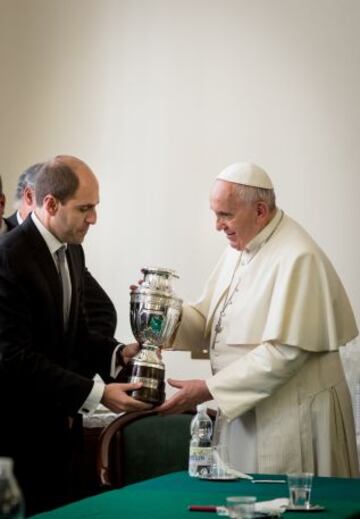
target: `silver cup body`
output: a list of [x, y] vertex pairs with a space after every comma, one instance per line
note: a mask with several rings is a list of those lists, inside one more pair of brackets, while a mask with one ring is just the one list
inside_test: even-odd
[[128, 364], [128, 382], [142, 382], [143, 386], [140, 390], [132, 392], [133, 397], [143, 401], [159, 404], [165, 399], [165, 367], [160, 357], [159, 349], [167, 346], [175, 331], [180, 319], [182, 308], [182, 300], [174, 294], [172, 282], [176, 275], [173, 270], [154, 267], [143, 268], [144, 278], [143, 283], [130, 295], [130, 322], [134, 336], [141, 346], [140, 352]]

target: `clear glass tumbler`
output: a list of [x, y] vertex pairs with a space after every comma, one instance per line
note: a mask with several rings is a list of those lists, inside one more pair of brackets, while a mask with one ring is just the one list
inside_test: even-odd
[[310, 509], [310, 501], [312, 485], [313, 475], [312, 473], [292, 473], [287, 475], [289, 492], [290, 506], [291, 508]]

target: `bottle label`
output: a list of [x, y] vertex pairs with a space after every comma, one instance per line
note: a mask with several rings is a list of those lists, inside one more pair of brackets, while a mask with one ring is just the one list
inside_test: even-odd
[[212, 457], [212, 447], [202, 447], [198, 446], [196, 447], [192, 446], [194, 447], [190, 447], [189, 460], [189, 475], [195, 477], [211, 477]]

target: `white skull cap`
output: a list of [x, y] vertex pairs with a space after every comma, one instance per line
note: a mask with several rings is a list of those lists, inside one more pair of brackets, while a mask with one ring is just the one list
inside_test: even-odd
[[220, 180], [251, 186], [266, 189], [273, 189], [272, 181], [265, 171], [258, 166], [254, 164], [246, 162], [239, 162], [230, 165], [223, 170], [221, 172], [216, 178]]

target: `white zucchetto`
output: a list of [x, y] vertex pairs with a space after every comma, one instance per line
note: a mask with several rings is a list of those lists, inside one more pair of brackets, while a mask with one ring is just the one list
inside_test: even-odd
[[251, 186], [266, 189], [273, 189], [272, 181], [265, 171], [258, 166], [254, 164], [246, 162], [239, 162], [230, 165], [223, 170], [221, 172], [216, 178], [220, 180]]

